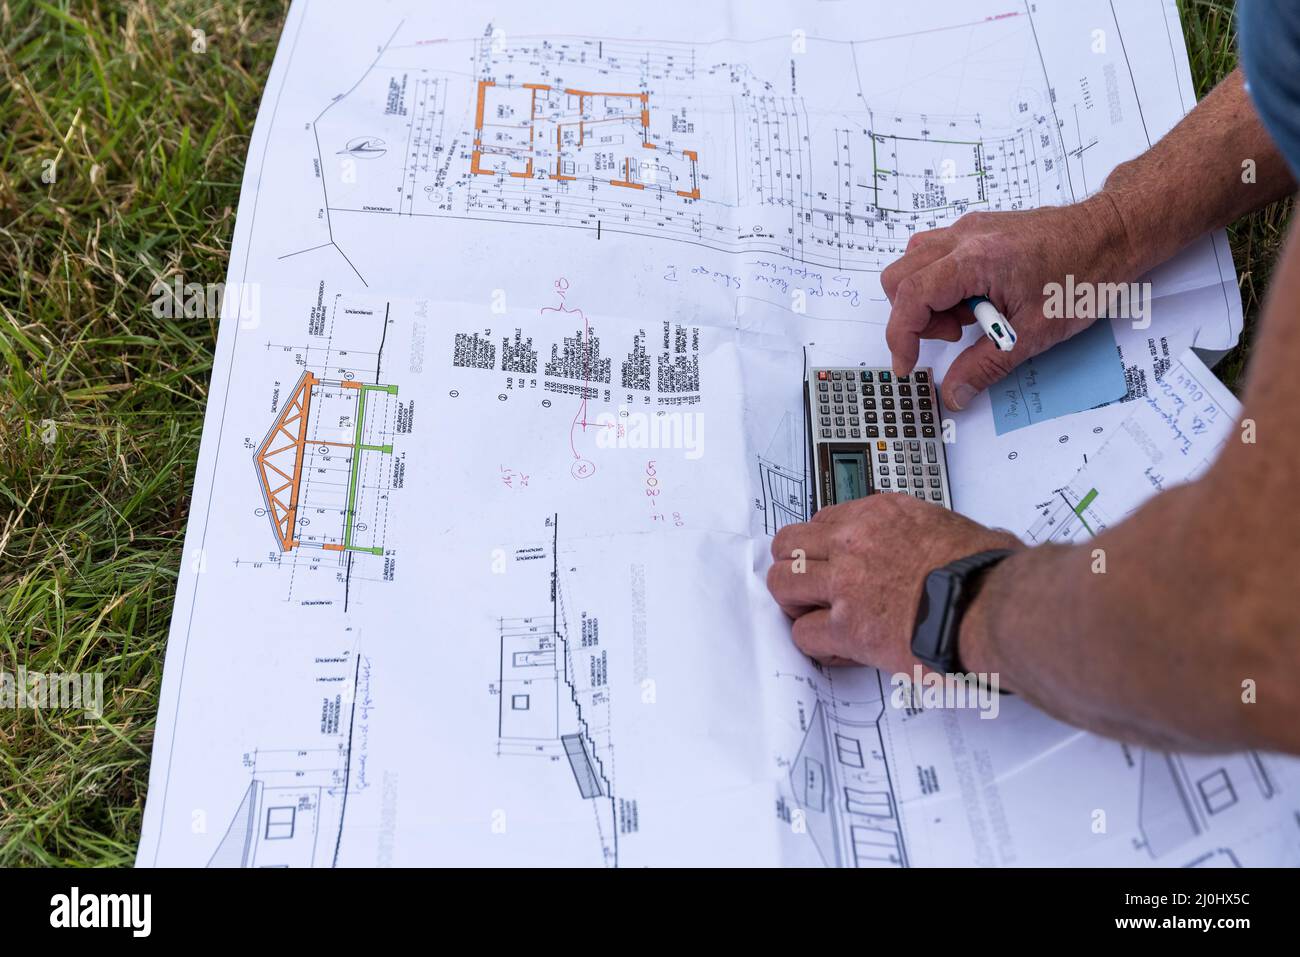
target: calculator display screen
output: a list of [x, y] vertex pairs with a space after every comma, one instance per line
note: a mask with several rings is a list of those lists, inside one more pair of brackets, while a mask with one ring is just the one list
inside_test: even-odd
[[838, 452], [832, 454], [832, 470], [834, 478], [835, 502], [840, 503], [864, 497], [869, 493], [865, 456], [861, 453], [844, 453]]

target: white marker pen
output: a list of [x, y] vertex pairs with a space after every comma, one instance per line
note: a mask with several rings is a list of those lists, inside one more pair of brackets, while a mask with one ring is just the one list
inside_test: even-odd
[[1016, 333], [1009, 322], [991, 302], [986, 296], [974, 296], [966, 299], [965, 303], [973, 312], [977, 321], [990, 340], [1002, 351], [1011, 351], [1016, 340]]

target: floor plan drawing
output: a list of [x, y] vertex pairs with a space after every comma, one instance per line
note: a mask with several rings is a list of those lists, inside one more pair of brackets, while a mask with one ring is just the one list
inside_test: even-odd
[[[336, 157], [347, 165], [324, 186], [333, 245], [345, 243], [353, 216], [454, 217], [614, 232], [677, 241], [732, 253], [768, 253], [836, 269], [878, 271], [900, 252], [913, 232], [951, 222], [970, 210], [1018, 209], [1066, 201], [1067, 136], [1048, 115], [1025, 107], [1008, 129], [995, 129], [980, 115], [907, 114], [876, 110], [859, 102], [834, 110], [822, 109], [802, 96], [782, 94], [762, 73], [788, 56], [788, 41], [743, 45], [624, 41], [576, 36], [490, 37], [469, 44], [403, 45], [404, 25], [397, 25], [391, 41], [346, 97], [375, 105], [364, 130], [334, 100], [314, 122], [321, 168]], [[461, 71], [466, 59], [474, 64], [473, 80]], [[837, 58], [846, 51], [828, 47], [823, 54]]]

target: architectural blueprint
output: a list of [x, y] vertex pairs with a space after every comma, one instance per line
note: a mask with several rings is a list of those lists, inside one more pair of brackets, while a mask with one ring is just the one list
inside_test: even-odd
[[[821, 669], [799, 654], [764, 584], [772, 533], [809, 515], [801, 376], [806, 364], [885, 364], [888, 308], [878, 277], [917, 231], [948, 225], [967, 212], [1070, 203], [1098, 189], [1111, 169], [1155, 142], [1195, 103], [1174, 0], [938, 0], [923, 4], [847, 3], [465, 4], [294, 2], [251, 139], [228, 276], [259, 294], [225, 301], [166, 664], [139, 864], [205, 866], [778, 864], [883, 867], [965, 864], [1243, 865], [1300, 862], [1298, 765], [1267, 753], [1195, 758], [1134, 749], [1066, 727], [1010, 697], [994, 721], [970, 711], [895, 706], [888, 677], [869, 669]], [[1052, 475], [1064, 482], [1164, 380], [1186, 347], [1227, 348], [1237, 339], [1242, 313], [1225, 238], [1216, 233], [1154, 272], [1151, 327], [1102, 320], [1077, 359], [1126, 391], [1082, 398], [1051, 362], [951, 419], [950, 467], [956, 508], [991, 525], [1024, 530]], [[920, 358], [940, 375], [976, 332], [962, 344], [927, 343]]]

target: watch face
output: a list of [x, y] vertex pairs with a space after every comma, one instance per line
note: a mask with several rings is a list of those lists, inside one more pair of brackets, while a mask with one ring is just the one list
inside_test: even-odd
[[954, 572], [945, 568], [933, 570], [926, 578], [918, 607], [917, 619], [912, 644], [913, 654], [926, 663], [940, 670], [947, 670], [949, 664], [947, 660], [952, 644], [949, 633], [953, 611], [961, 594], [961, 578]]

